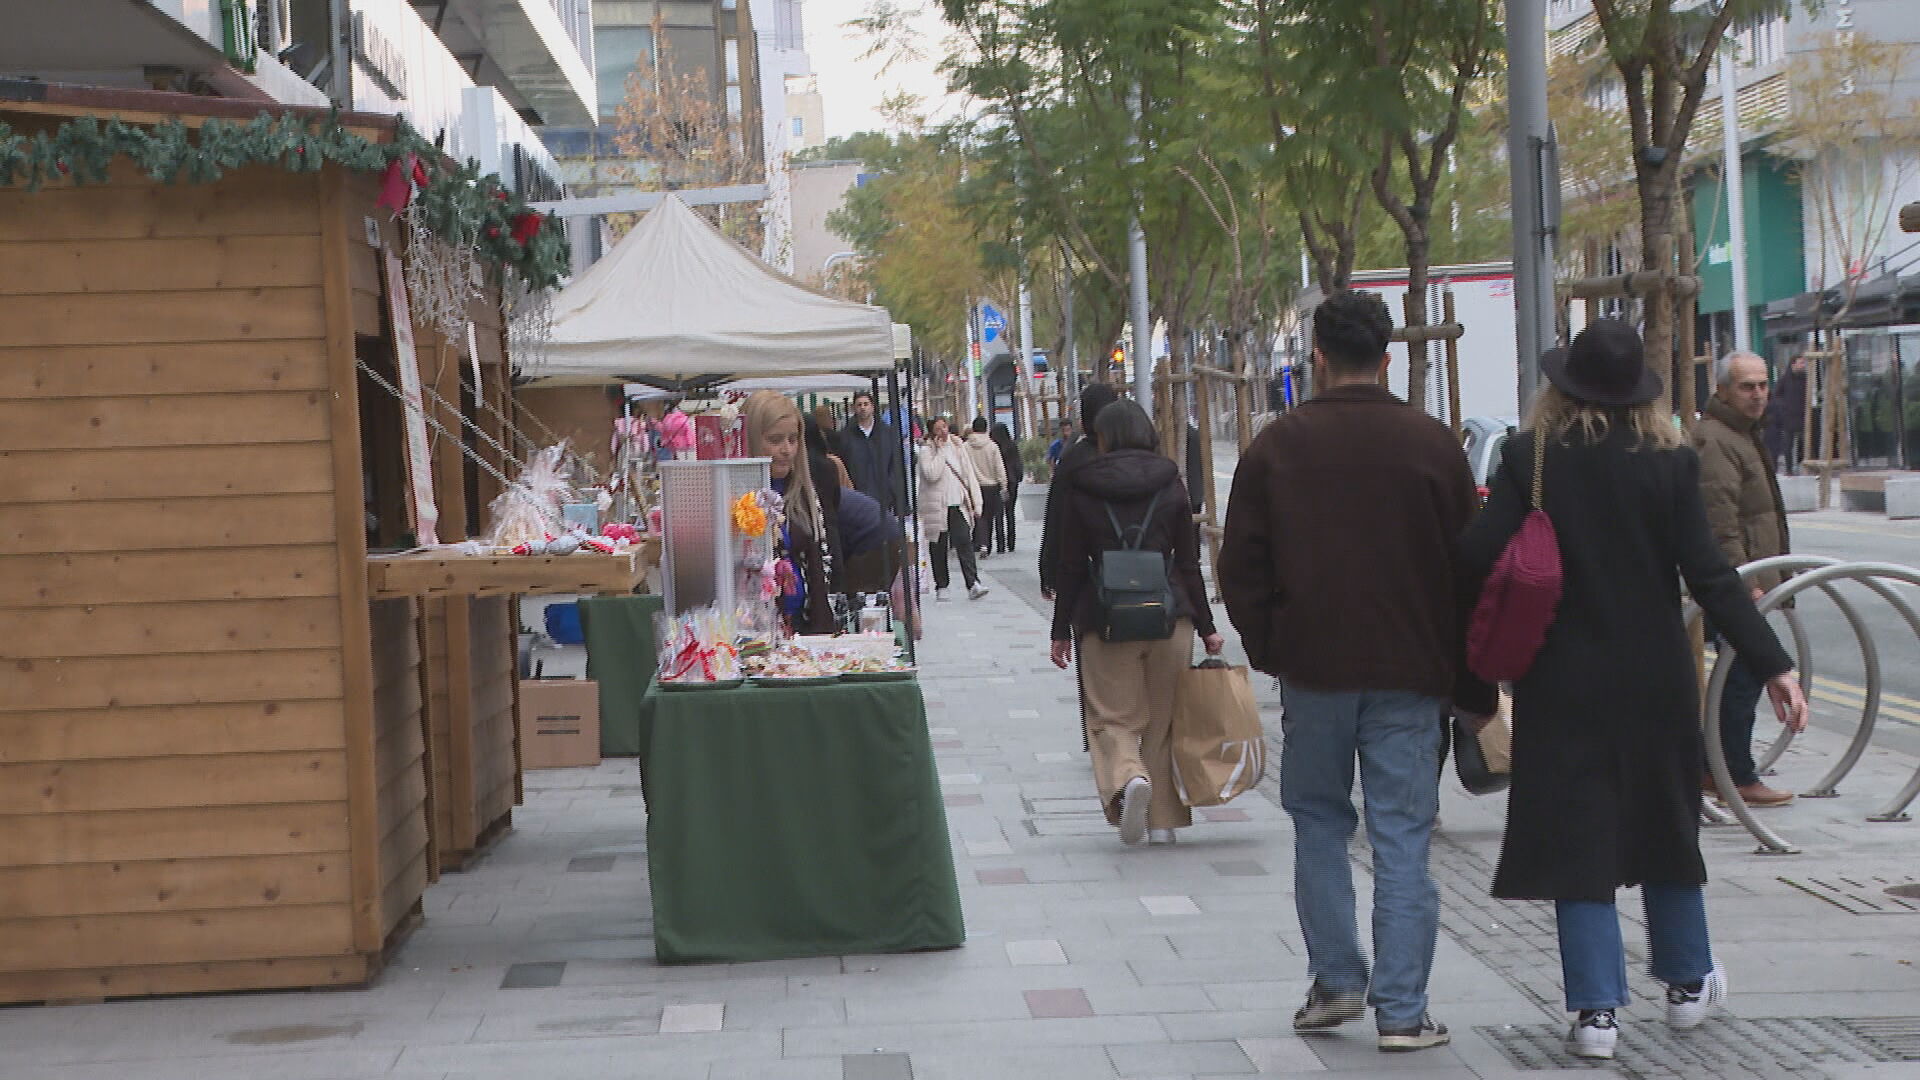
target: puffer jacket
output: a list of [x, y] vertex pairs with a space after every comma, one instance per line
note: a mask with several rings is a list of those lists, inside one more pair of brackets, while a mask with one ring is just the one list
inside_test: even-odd
[[950, 436], [943, 445], [923, 444], [917, 451], [920, 485], [918, 493], [920, 522], [927, 542], [932, 543], [946, 532], [949, 506], [960, 506], [970, 520], [977, 518], [983, 506], [979, 480], [966, 447], [958, 437]]
[[978, 483], [982, 487], [993, 486], [1005, 488], [1007, 478], [1005, 465], [998, 446], [987, 434], [974, 432], [966, 437], [965, 446], [974, 467]]
[[[1709, 526], [1724, 555], [1736, 568], [1753, 561], [1790, 552], [1788, 526], [1778, 482], [1762, 439], [1760, 422], [1743, 417], [1717, 397], [1710, 399], [1705, 414], [1693, 428], [1692, 443], [1700, 459], [1702, 493]], [[1766, 591], [1780, 583], [1783, 575], [1773, 572], [1760, 575], [1751, 584]]]

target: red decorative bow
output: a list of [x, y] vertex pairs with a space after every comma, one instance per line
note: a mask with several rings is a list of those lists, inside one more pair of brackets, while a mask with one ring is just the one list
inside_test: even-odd
[[511, 223], [512, 229], [511, 234], [514, 241], [521, 246], [527, 245], [540, 231], [544, 222], [543, 216], [537, 212], [527, 211], [513, 218]]

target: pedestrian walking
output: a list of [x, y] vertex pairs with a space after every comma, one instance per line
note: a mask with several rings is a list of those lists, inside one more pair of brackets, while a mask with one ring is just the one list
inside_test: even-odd
[[975, 527], [974, 540], [979, 556], [983, 558], [993, 554], [993, 536], [998, 532], [1004, 514], [1003, 499], [1008, 483], [1007, 471], [999, 447], [988, 435], [989, 421], [983, 416], [977, 416], [964, 442], [980, 486], [981, 494], [981, 509]]
[[1797, 473], [1797, 463], [1802, 455], [1802, 434], [1804, 426], [1808, 376], [1806, 355], [1793, 356], [1786, 371], [1780, 374], [1771, 390], [1766, 408], [1765, 432], [1770, 465], [1790, 475]]
[[[1450, 429], [1384, 389], [1391, 318], [1379, 296], [1344, 290], [1328, 297], [1314, 313], [1314, 399], [1272, 421], [1250, 445], [1234, 476], [1216, 572], [1221, 593], [1253, 667], [1279, 678], [1284, 698], [1281, 797], [1295, 827], [1295, 898], [1313, 982], [1293, 1021], [1296, 1032], [1323, 1031], [1360, 1018], [1371, 1003], [1381, 1051], [1413, 1051], [1446, 1044], [1450, 1033], [1428, 1015], [1428, 986], [1438, 926], [1438, 895], [1426, 861], [1437, 805], [1444, 720], [1454, 693], [1462, 640], [1455, 543], [1477, 504], [1473, 480]], [[1374, 868], [1372, 970], [1358, 940], [1348, 844], [1358, 819], [1351, 795], [1357, 761]]]
[[[1616, 1012], [1630, 1001], [1615, 900], [1617, 888], [1641, 885], [1654, 977], [1666, 985], [1666, 1021], [1680, 1030], [1696, 1026], [1726, 998], [1726, 979], [1712, 959], [1702, 887], [1707, 877], [1698, 842], [1699, 770], [1703, 752], [1695, 672], [1677, 584], [1683, 580], [1689, 593], [1763, 679], [1783, 722], [1802, 730], [1806, 708], [1787, 656], [1709, 531], [1701, 490], [1701, 464], [1656, 401], [1662, 382], [1644, 363], [1639, 335], [1626, 323], [1605, 318], [1591, 323], [1568, 349], [1552, 350], [1540, 362], [1546, 380], [1525, 433], [1508, 439], [1484, 510], [1461, 540], [1465, 581], [1476, 593], [1534, 503], [1535, 431], [1545, 430], [1540, 502], [1558, 537], [1564, 581], [1556, 615], [1528, 672], [1512, 685], [1512, 776], [1503, 846], [1491, 888], [1497, 898], [1555, 901], [1571, 1051], [1581, 1057], [1609, 1059], [1618, 1037]], [[1463, 713], [1490, 713], [1482, 686]]]
[[[1056, 466], [1065, 450], [1076, 441], [1073, 421], [1062, 419], [1059, 424], [1056, 438], [1050, 442], [1046, 452], [1046, 460], [1050, 466]], [[1083, 412], [1083, 423], [1085, 418]]]
[[941, 415], [929, 421], [928, 435], [918, 454], [920, 519], [923, 533], [930, 544], [929, 554], [936, 584], [935, 601], [945, 601], [950, 583], [949, 550], [956, 552], [970, 600], [978, 600], [990, 591], [979, 578], [973, 538], [973, 520], [979, 515], [982, 499], [978, 478], [965, 443], [951, 432], [951, 420]]
[[[1715, 542], [1733, 567], [1791, 551], [1786, 517], [1771, 452], [1762, 440], [1761, 425], [1769, 404], [1769, 377], [1763, 358], [1750, 352], [1730, 352], [1715, 365], [1716, 385], [1705, 412], [1693, 429], [1692, 445], [1698, 455], [1705, 514]], [[1752, 751], [1752, 736], [1764, 678], [1744, 652], [1734, 662], [1721, 701], [1719, 734], [1730, 778], [1750, 807], [1778, 807], [1792, 802], [1795, 796], [1761, 782]], [[1752, 579], [1751, 592], [1756, 601], [1784, 578], [1771, 570]], [[1703, 772], [1702, 790], [1716, 794], [1715, 782]]]
[[999, 526], [994, 535], [996, 553], [1013, 553], [1016, 549], [1015, 528], [1018, 490], [1024, 479], [1024, 468], [1017, 445], [1006, 423], [995, 422], [989, 435], [999, 448], [1007, 478], [1002, 495], [1003, 506]]
[[904, 516], [908, 506], [903, 465], [904, 444], [897, 429], [878, 418], [873, 394], [861, 390], [853, 396], [853, 414], [841, 430], [837, 450], [846, 466], [854, 488], [874, 499], [885, 512], [896, 517]]
[[[1178, 466], [1157, 451], [1158, 438], [1144, 410], [1129, 400], [1101, 408], [1092, 426], [1099, 453], [1070, 476], [1058, 520], [1059, 578], [1053, 613], [1051, 657], [1056, 666], [1067, 669], [1077, 652], [1096, 787], [1109, 823], [1118, 826], [1123, 843], [1172, 843], [1176, 829], [1191, 825], [1191, 812], [1180, 800], [1173, 784], [1171, 729], [1177, 680], [1190, 661], [1196, 633], [1210, 655], [1224, 647], [1208, 606]], [[1152, 553], [1164, 569], [1172, 607], [1158, 614], [1152, 637], [1114, 632], [1111, 610], [1104, 610], [1095, 575], [1102, 559], [1127, 548]]]
[[[1063, 448], [1054, 465], [1044, 512], [1038, 558], [1039, 581], [1043, 599], [1050, 602], [1055, 599], [1057, 573], [1056, 536], [1058, 510], [1064, 508], [1064, 501], [1056, 499], [1057, 494], [1068, 489], [1065, 482], [1076, 468], [1098, 454], [1094, 441], [1087, 437], [1071, 438], [1074, 428], [1063, 421], [1062, 432]], [[1080, 399], [1079, 431], [1088, 432], [1101, 410], [1117, 400], [1119, 396], [1111, 385], [1094, 382], [1083, 389]]]

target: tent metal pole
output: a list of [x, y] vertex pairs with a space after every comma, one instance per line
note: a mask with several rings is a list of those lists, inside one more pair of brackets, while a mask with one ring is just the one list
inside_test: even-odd
[[[902, 457], [907, 499], [907, 520], [917, 521], [917, 489], [914, 461], [907, 448], [912, 433], [911, 379], [907, 380], [905, 395], [897, 363], [887, 371], [889, 403], [894, 406], [897, 444], [895, 449]], [[904, 587], [904, 622], [907, 628], [906, 646], [909, 662], [917, 665], [917, 650], [913, 629], [920, 592], [919, 560], [914, 556], [901, 567]], [[896, 534], [904, 539], [905, 533], [897, 518], [895, 525]], [[897, 550], [906, 551], [904, 543]]]

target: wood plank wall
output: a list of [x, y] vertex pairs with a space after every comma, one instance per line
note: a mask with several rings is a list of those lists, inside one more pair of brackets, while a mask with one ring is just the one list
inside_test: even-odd
[[380, 853], [381, 919], [383, 941], [417, 910], [419, 898], [430, 880], [437, 877], [427, 820], [427, 787], [417, 624], [419, 603], [411, 598], [374, 601], [370, 606], [374, 671], [374, 712], [377, 734], [375, 758], [382, 830]]
[[474, 684], [471, 700], [475, 749], [471, 796], [474, 802], [474, 819], [483, 833], [509, 817], [517, 799], [515, 686], [514, 601], [510, 596], [474, 598], [469, 609], [471, 628], [469, 643]]
[[[214, 185], [153, 186], [123, 169], [112, 185], [0, 195], [0, 656], [9, 675], [0, 700], [0, 975], [0, 1002], [357, 981], [367, 969], [352, 926], [346, 685], [344, 640], [336, 478], [318, 176], [245, 169]], [[401, 843], [394, 853], [396, 878], [417, 898]], [[412, 747], [389, 745], [389, 767]]]

